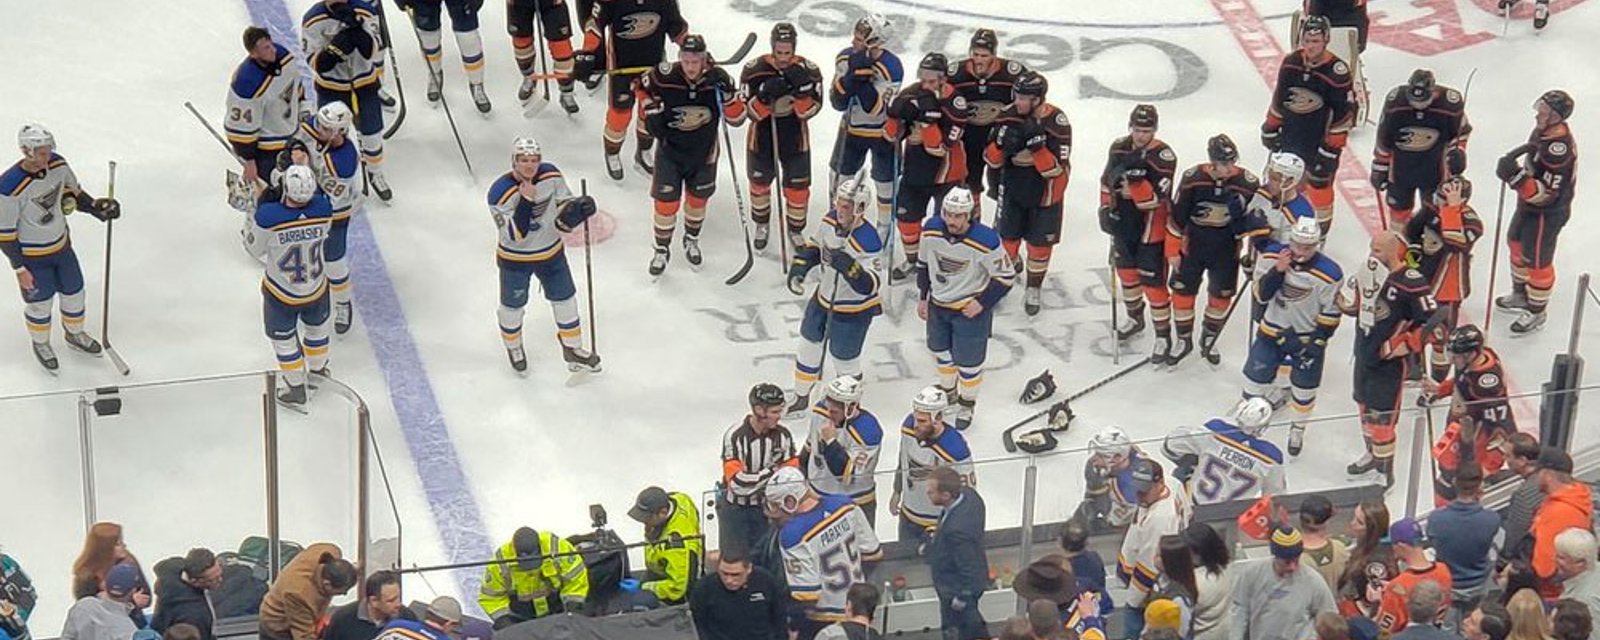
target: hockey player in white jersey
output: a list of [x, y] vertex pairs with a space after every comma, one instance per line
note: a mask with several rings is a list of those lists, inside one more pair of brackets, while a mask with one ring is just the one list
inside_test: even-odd
[[1091, 455], [1085, 467], [1085, 496], [1075, 517], [1089, 525], [1126, 526], [1133, 518], [1137, 509], [1137, 498], [1131, 472], [1139, 462], [1149, 457], [1134, 444], [1122, 429], [1115, 426], [1108, 426], [1093, 435], [1087, 445]]
[[1271, 404], [1263, 398], [1251, 398], [1240, 405], [1232, 419], [1214, 418], [1199, 426], [1180, 426], [1164, 438], [1163, 453], [1177, 465], [1172, 475], [1187, 484], [1195, 505], [1204, 505], [1257, 497], [1261, 495], [1282, 495], [1286, 486], [1283, 455], [1277, 446], [1261, 437], [1273, 413]]
[[869, 523], [875, 524], [876, 500], [876, 470], [880, 458], [883, 431], [877, 417], [859, 405], [862, 382], [855, 376], [841, 375], [830, 382], [825, 391], [824, 399], [813, 406], [808, 437], [800, 455], [808, 480], [814, 489], [824, 494], [845, 496], [851, 499], [861, 508]]
[[[353, 322], [349, 265], [346, 255], [349, 224], [353, 216], [364, 211], [364, 202], [360, 182], [360, 153], [354, 140], [348, 135], [353, 119], [351, 111], [342, 102], [328, 102], [300, 123], [287, 157], [280, 158], [280, 165], [299, 164], [301, 160], [314, 171], [320, 188], [330, 201], [332, 212], [330, 232], [323, 249], [333, 313], [335, 332], [341, 335], [347, 333]], [[280, 184], [276, 176], [272, 184]]]
[[287, 48], [274, 42], [266, 29], [252, 25], [243, 32], [243, 43], [248, 55], [233, 72], [226, 104], [227, 111], [224, 121], [224, 132], [234, 152], [243, 163], [243, 179], [250, 184], [267, 180], [276, 164], [278, 156], [294, 134], [301, 115], [304, 88], [295, 66], [296, 58]]
[[299, 408], [307, 403], [307, 369], [320, 375], [327, 375], [330, 309], [324, 255], [333, 209], [326, 195], [320, 192], [314, 172], [309, 166], [292, 165], [283, 172], [281, 186], [265, 190], [254, 214], [253, 253], [266, 255], [266, 265], [261, 285], [264, 301], [264, 324], [287, 386], [278, 393], [278, 400], [287, 406]]
[[1258, 216], [1270, 230], [1270, 235], [1257, 240], [1255, 246], [1258, 251], [1269, 240], [1285, 245], [1290, 243], [1290, 235], [1295, 222], [1304, 217], [1315, 217], [1315, 212], [1304, 191], [1305, 162], [1300, 158], [1289, 152], [1275, 152], [1270, 155], [1264, 172], [1261, 187], [1247, 205], [1246, 209], [1249, 215]]
[[846, 177], [856, 175], [871, 157], [870, 179], [875, 183], [878, 209], [878, 224], [884, 229], [878, 235], [888, 239], [893, 222], [893, 194], [896, 178], [896, 149], [885, 136], [888, 108], [903, 79], [903, 68], [899, 57], [885, 48], [890, 35], [890, 21], [883, 14], [871, 13], [861, 17], [854, 26], [851, 45], [835, 55], [835, 76], [828, 92], [830, 106], [841, 113], [840, 127], [830, 162], [830, 188], [835, 188]]
[[365, 0], [321, 0], [307, 9], [302, 22], [302, 45], [314, 74], [319, 107], [333, 101], [345, 102], [355, 116], [361, 148], [370, 186], [380, 199], [386, 202], [392, 198], [392, 192], [382, 170], [384, 118], [379, 90], [380, 82], [381, 42], [378, 10]]
[[528, 368], [522, 338], [523, 317], [532, 278], [537, 277], [554, 314], [563, 357], [570, 371], [599, 372], [600, 357], [584, 347], [575, 288], [561, 234], [579, 227], [597, 210], [592, 196], [574, 196], [557, 166], [543, 161], [541, 147], [533, 137], [523, 136], [512, 141], [512, 169], [498, 178], [488, 190], [488, 205], [498, 231], [497, 261], [500, 277], [499, 323], [511, 366], [519, 373]]
[[935, 358], [938, 371], [938, 384], [946, 393], [955, 395], [953, 422], [956, 429], [965, 429], [971, 425], [993, 323], [994, 308], [1009, 291], [1015, 279], [1015, 269], [1001, 245], [1000, 237], [992, 228], [975, 219], [975, 206], [971, 192], [965, 189], [953, 189], [944, 196], [940, 213], [924, 222], [917, 266], [919, 294], [918, 316], [927, 322], [927, 343]]
[[83, 274], [71, 242], [66, 215], [79, 210], [105, 222], [120, 217], [120, 204], [111, 198], [95, 198], [86, 193], [66, 160], [55, 153], [54, 135], [40, 125], [28, 124], [20, 130], [17, 143], [24, 157], [0, 175], [0, 249], [14, 271], [24, 302], [25, 317], [35, 357], [47, 371], [55, 372], [59, 364], [50, 343], [53, 302], [59, 296], [65, 342], [86, 354], [99, 356], [102, 346], [84, 331], [85, 302]]
[[949, 403], [947, 393], [938, 387], [925, 387], [912, 399], [912, 410], [902, 423], [898, 465], [889, 507], [890, 514], [899, 517], [899, 541], [924, 540], [930, 529], [936, 525], [943, 508], [933, 504], [927, 493], [931, 469], [941, 466], [951, 466], [966, 478], [969, 486], [977, 486], [971, 452], [964, 436], [945, 421]]
[[800, 471], [792, 467], [781, 467], [774, 473], [765, 490], [766, 511], [779, 523], [778, 539], [791, 598], [793, 631], [800, 640], [811, 640], [825, 626], [844, 619], [847, 592], [853, 584], [867, 580], [867, 565], [881, 559], [880, 543], [872, 527], [860, 509], [846, 496], [820, 495], [810, 489]]
[[879, 291], [879, 259], [881, 240], [866, 217], [872, 196], [866, 184], [847, 179], [840, 183], [832, 208], [804, 244], [797, 247], [788, 273], [787, 286], [794, 295], [805, 295], [807, 276], [815, 270], [817, 283], [805, 307], [795, 361], [794, 398], [788, 408], [788, 413], [797, 414], [810, 405], [811, 391], [821, 375], [825, 347], [838, 375], [861, 376], [859, 359], [872, 319], [882, 313]]
[[412, 18], [430, 72], [427, 98], [430, 103], [438, 103], [441, 99], [443, 72], [442, 65], [442, 13], [448, 12], [473, 101], [480, 113], [488, 113], [492, 107], [484, 89], [484, 60], [482, 39], [479, 30], [478, 15], [484, 0], [395, 0], [395, 4]]
[[1288, 453], [1297, 457], [1302, 447], [1305, 422], [1313, 408], [1322, 377], [1326, 346], [1340, 323], [1341, 313], [1336, 300], [1343, 274], [1339, 264], [1319, 250], [1323, 234], [1314, 216], [1296, 219], [1287, 245], [1274, 241], [1266, 242], [1261, 258], [1264, 272], [1256, 279], [1253, 298], [1263, 308], [1243, 371], [1246, 379], [1243, 395], [1245, 399], [1261, 397], [1278, 406], [1282, 399], [1281, 380], [1286, 367], [1294, 416], [1287, 445]]

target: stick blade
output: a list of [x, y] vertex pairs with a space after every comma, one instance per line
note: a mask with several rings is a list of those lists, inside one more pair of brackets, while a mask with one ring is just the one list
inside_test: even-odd
[[102, 340], [105, 352], [109, 357], [110, 360], [121, 375], [126, 376], [131, 375], [131, 369], [124, 359], [120, 355], [110, 344]]

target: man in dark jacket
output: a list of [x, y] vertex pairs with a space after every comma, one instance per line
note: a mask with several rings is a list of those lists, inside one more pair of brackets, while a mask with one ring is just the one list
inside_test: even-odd
[[690, 595], [690, 606], [693, 619], [701, 640], [788, 640], [787, 606], [789, 598], [785, 585], [763, 569], [752, 566], [743, 546], [724, 548], [717, 566], [717, 579], [699, 580]]
[[1505, 457], [1508, 469], [1522, 479], [1503, 514], [1503, 534], [1500, 562], [1501, 567], [1513, 560], [1531, 560], [1531, 541], [1527, 537], [1534, 513], [1545, 500], [1538, 481], [1540, 443], [1530, 434], [1516, 433], [1507, 438], [1505, 447], [1510, 450]]
[[973, 640], [987, 637], [986, 624], [978, 609], [978, 601], [987, 585], [989, 570], [983, 544], [986, 521], [985, 504], [975, 489], [966, 486], [960, 473], [949, 467], [937, 467], [932, 470], [927, 492], [933, 504], [943, 509], [926, 550], [934, 587], [940, 602], [941, 627], [947, 637], [956, 640]]
[[1445, 616], [1445, 628], [1457, 629], [1457, 623], [1475, 608], [1491, 583], [1492, 556], [1500, 533], [1500, 517], [1498, 513], [1484, 508], [1479, 502], [1483, 477], [1482, 469], [1475, 463], [1461, 467], [1454, 479], [1456, 498], [1445, 507], [1429, 515], [1428, 534], [1433, 542], [1436, 558], [1448, 568], [1453, 581], [1451, 603], [1453, 611]]
[[371, 640], [377, 637], [388, 624], [396, 620], [420, 622], [415, 613], [406, 607], [401, 592], [401, 582], [398, 574], [387, 570], [379, 570], [367, 577], [363, 588], [364, 599], [334, 608], [329, 618], [329, 623], [320, 636], [320, 640]]
[[1446, 605], [1444, 586], [1432, 581], [1422, 581], [1417, 583], [1410, 593], [1406, 605], [1409, 621], [1404, 628], [1393, 636], [1391, 640], [1460, 640], [1460, 636], [1440, 629], [1435, 621]]
[[213, 552], [205, 548], [193, 548], [183, 557], [171, 557], [157, 563], [154, 568], [156, 579], [154, 589], [156, 597], [155, 612], [150, 626], [159, 633], [165, 633], [173, 624], [186, 623], [192, 625], [199, 631], [201, 640], [213, 640], [214, 611], [208, 595], [209, 591], [220, 586], [222, 582], [222, 569]]

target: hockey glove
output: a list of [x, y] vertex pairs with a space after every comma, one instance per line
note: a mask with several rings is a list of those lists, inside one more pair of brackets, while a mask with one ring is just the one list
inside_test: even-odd
[[712, 67], [708, 73], [710, 81], [716, 90], [723, 96], [731, 96], [735, 94], [736, 88], [729, 74], [723, 69], [719, 67]]
[[1023, 146], [1031, 150], [1037, 151], [1043, 148], [1047, 137], [1045, 130], [1037, 121], [1027, 120], [1022, 123], [1017, 127], [1023, 140]]
[[759, 86], [757, 92], [757, 99], [762, 102], [768, 105], [772, 105], [780, 98], [786, 95], [790, 92], [791, 88], [787, 80], [781, 76], [774, 76], [763, 81]]
[[371, 50], [374, 44], [370, 35], [359, 25], [347, 27], [334, 36], [326, 50], [334, 52], [343, 59], [353, 55], [364, 55], [360, 52]]
[[1115, 235], [1117, 225], [1120, 221], [1120, 217], [1116, 209], [1110, 205], [1101, 205], [1098, 210], [1098, 219], [1100, 230], [1109, 235]]
[[1467, 163], [1466, 155], [1464, 150], [1460, 148], [1449, 148], [1445, 154], [1445, 165], [1447, 177], [1462, 175], [1465, 171]]
[[92, 205], [88, 212], [95, 217], [103, 221], [108, 221], [116, 219], [120, 217], [120, 204], [117, 200], [110, 198], [97, 198], [93, 200]]
[[869, 53], [865, 50], [856, 51], [850, 55], [847, 61], [847, 72], [853, 77], [859, 78], [864, 76], [869, 79], [873, 73], [872, 68], [875, 62]]
[[1270, 152], [1277, 152], [1281, 150], [1281, 144], [1278, 130], [1270, 130], [1263, 128], [1261, 135], [1261, 141], [1263, 146]]
[[335, 20], [348, 26], [357, 26], [358, 19], [355, 13], [353, 6], [347, 2], [341, 2], [337, 3], [329, 3], [325, 4], [326, 10], [328, 15]]
[[1511, 183], [1518, 179], [1523, 170], [1519, 156], [1509, 155], [1499, 158], [1496, 168], [1496, 175], [1502, 182]]
[[916, 96], [913, 101], [916, 111], [913, 119], [919, 122], [928, 123], [937, 122], [942, 116], [938, 97], [931, 92], [925, 91]]
[[1012, 125], [1002, 125], [999, 131], [995, 136], [1003, 153], [1007, 156], [1011, 156], [1021, 151], [1024, 147], [1025, 139], [1020, 128]]
[[596, 206], [592, 196], [582, 195], [565, 202], [556, 218], [556, 228], [565, 234], [583, 225], [586, 220], [596, 212]]
[[1389, 185], [1389, 170], [1374, 168], [1370, 175], [1370, 181], [1373, 187], [1379, 191], [1386, 191]]
[[792, 64], [781, 72], [783, 80], [788, 84], [791, 92], [803, 92], [811, 89], [812, 82], [812, 78], [810, 73], [806, 66], [801, 64]]
[[595, 76], [597, 71], [598, 59], [596, 53], [580, 51], [574, 55], [572, 76], [576, 79], [586, 81]]

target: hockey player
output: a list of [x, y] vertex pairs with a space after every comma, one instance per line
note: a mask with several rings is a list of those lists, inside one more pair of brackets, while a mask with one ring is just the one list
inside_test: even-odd
[[1065, 112], [1044, 101], [1049, 85], [1041, 73], [1026, 71], [1017, 77], [1011, 89], [1015, 101], [997, 117], [983, 154], [986, 166], [997, 172], [998, 233], [1013, 265], [1018, 261], [1021, 245], [1026, 242], [1024, 309], [1030, 317], [1040, 311], [1042, 285], [1054, 247], [1060, 240], [1064, 194], [1069, 179], [1072, 127]]
[[1304, 188], [1305, 165], [1301, 158], [1290, 153], [1279, 152], [1270, 154], [1260, 190], [1249, 201], [1248, 214], [1259, 219], [1269, 230], [1268, 234], [1255, 236], [1253, 243], [1254, 250], [1248, 254], [1244, 267], [1248, 272], [1254, 264], [1254, 258], [1269, 240], [1285, 245], [1289, 243], [1295, 222], [1302, 218], [1315, 218], [1315, 212]]
[[1274, 411], [1267, 400], [1258, 397], [1247, 400], [1239, 406], [1232, 420], [1214, 418], [1199, 426], [1183, 426], [1166, 435], [1162, 452], [1177, 465], [1172, 476], [1186, 483], [1196, 505], [1222, 503], [1265, 495], [1282, 495], [1286, 486], [1283, 454], [1276, 445], [1260, 437], [1266, 429]]
[[328, 282], [324, 260], [324, 250], [330, 227], [332, 207], [327, 196], [319, 191], [316, 177], [311, 167], [292, 165], [283, 171], [281, 187], [265, 190], [254, 214], [253, 253], [266, 255], [266, 266], [261, 285], [264, 302], [264, 324], [287, 386], [277, 396], [280, 402], [291, 407], [304, 407], [307, 401], [307, 370], [326, 377], [329, 354], [329, 316]]
[[[583, 47], [574, 57], [573, 78], [586, 79], [602, 72], [608, 77], [608, 108], [603, 131], [605, 160], [608, 173], [613, 180], [622, 180], [623, 174], [620, 153], [636, 102], [635, 85], [646, 74], [664, 63], [664, 47], [668, 37], [680, 45], [680, 58], [687, 45], [688, 25], [680, 13], [678, 0], [596, 0], [586, 21]], [[635, 128], [636, 149], [635, 162], [647, 175], [653, 172], [651, 152], [655, 139], [644, 123], [646, 115], [640, 103], [639, 123]], [[598, 68], [603, 56], [607, 68]], [[704, 53], [703, 41], [696, 47]]]
[[1436, 192], [1441, 182], [1463, 171], [1466, 164], [1465, 151], [1468, 137], [1472, 129], [1466, 117], [1464, 98], [1457, 90], [1435, 84], [1434, 73], [1425, 69], [1416, 69], [1406, 85], [1393, 89], [1386, 98], [1379, 123], [1370, 180], [1375, 189], [1385, 194], [1393, 224], [1403, 227], [1410, 219], [1418, 195], [1425, 201]]
[[971, 425], [993, 323], [994, 308], [1010, 289], [1014, 280], [1014, 268], [1001, 248], [1000, 239], [993, 229], [974, 219], [974, 204], [970, 192], [957, 188], [945, 194], [940, 215], [931, 217], [924, 223], [918, 261], [919, 317], [927, 322], [927, 344], [936, 361], [940, 388], [954, 397], [953, 422], [956, 429], [963, 430]]
[[1140, 104], [1129, 115], [1129, 135], [1112, 142], [1100, 181], [1099, 223], [1102, 231], [1111, 236], [1113, 262], [1128, 316], [1117, 329], [1118, 341], [1127, 340], [1144, 330], [1146, 297], [1156, 336], [1150, 360], [1153, 365], [1171, 364], [1171, 302], [1167, 284], [1167, 259], [1177, 255], [1178, 243], [1168, 233], [1173, 178], [1176, 170], [1176, 157], [1170, 147], [1156, 137], [1158, 114], [1153, 105]]
[[877, 417], [860, 406], [862, 382], [857, 376], [841, 375], [830, 382], [825, 391], [824, 399], [811, 407], [810, 432], [799, 456], [811, 487], [822, 494], [848, 497], [860, 508], [870, 524], [875, 524], [876, 500], [876, 471], [881, 451], [883, 431]]
[[293, 68], [295, 57], [288, 49], [274, 42], [266, 29], [253, 26], [245, 28], [243, 40], [247, 56], [235, 70], [230, 81], [224, 130], [234, 152], [243, 163], [243, 179], [252, 184], [268, 179], [276, 163], [276, 158], [295, 131], [302, 109], [303, 86]]
[[351, 219], [357, 212], [364, 212], [364, 201], [360, 185], [360, 152], [348, 133], [354, 116], [342, 102], [329, 102], [318, 109], [316, 114], [302, 121], [290, 145], [291, 152], [278, 158], [282, 168], [275, 174], [271, 184], [279, 185], [282, 170], [293, 164], [301, 164], [312, 168], [324, 195], [328, 197], [332, 211], [330, 230], [323, 247], [323, 254], [333, 311], [335, 333], [343, 335], [351, 328], [353, 319], [349, 265], [346, 255], [348, 230]]
[[1214, 365], [1221, 361], [1214, 344], [1228, 318], [1237, 289], [1243, 240], [1268, 234], [1260, 218], [1246, 215], [1246, 205], [1262, 187], [1255, 176], [1237, 164], [1239, 149], [1225, 133], [1208, 139], [1208, 163], [1198, 164], [1184, 173], [1180, 182], [1173, 211], [1168, 219], [1168, 234], [1180, 243], [1178, 263], [1169, 281], [1173, 302], [1177, 344], [1169, 359], [1174, 366], [1192, 352], [1195, 309], [1202, 276], [1207, 280], [1207, 299], [1200, 341], [1202, 357]]
[[416, 28], [426, 62], [430, 71], [427, 98], [431, 104], [441, 100], [443, 74], [442, 61], [442, 7], [448, 12], [473, 101], [481, 113], [490, 113], [491, 105], [484, 88], [484, 65], [482, 40], [479, 30], [478, 12], [482, 9], [483, 0], [395, 0], [396, 5], [410, 16]]
[[[552, 59], [551, 69], [556, 77], [559, 90], [559, 103], [568, 114], [576, 114], [579, 108], [574, 95], [574, 52], [571, 40], [573, 36], [571, 18], [565, 0], [507, 0], [507, 27], [513, 43], [514, 55], [519, 72], [525, 78], [518, 89], [518, 100], [524, 103], [531, 100], [539, 82], [536, 65], [537, 51], [535, 20], [539, 21], [543, 37]], [[579, 17], [587, 18], [590, 13], [580, 10]]]
[[1371, 240], [1371, 252], [1363, 270], [1343, 285], [1339, 294], [1339, 305], [1344, 312], [1357, 317], [1357, 327], [1353, 396], [1360, 409], [1366, 452], [1361, 459], [1347, 467], [1348, 474], [1357, 475], [1376, 470], [1384, 475], [1386, 487], [1393, 484], [1393, 459], [1396, 447], [1396, 429], [1403, 390], [1412, 356], [1421, 353], [1424, 338], [1437, 324], [1430, 283], [1419, 270], [1406, 263], [1406, 241], [1397, 233], [1385, 231]]
[[[915, 273], [922, 223], [928, 214], [948, 191], [963, 184], [967, 169], [963, 132], [970, 113], [967, 103], [947, 82], [949, 63], [943, 54], [929, 53], [919, 62], [917, 83], [898, 93], [890, 105], [884, 135], [900, 152], [898, 190], [895, 195], [895, 217], [906, 260], [903, 266], [892, 265], [891, 280], [899, 281]], [[975, 206], [978, 196], [972, 195]]]
[[[1482, 220], [1467, 202], [1471, 194], [1471, 184], [1462, 176], [1447, 179], [1405, 227], [1405, 236], [1417, 259], [1417, 268], [1430, 283], [1434, 301], [1447, 312], [1437, 331], [1440, 336], [1448, 335], [1459, 319], [1460, 306], [1470, 292], [1471, 249], [1484, 232]], [[1430, 343], [1430, 372], [1435, 382], [1442, 381], [1451, 367], [1443, 339]]]
[[375, 60], [380, 59], [380, 26], [377, 10], [365, 0], [321, 0], [310, 7], [302, 21], [302, 46], [312, 67], [317, 89], [318, 107], [334, 100], [345, 103], [355, 116], [368, 183], [381, 200], [388, 202], [393, 196], [383, 172], [383, 118]]
[[1267, 242], [1261, 256], [1265, 267], [1254, 284], [1254, 299], [1263, 308], [1243, 372], [1246, 378], [1244, 398], [1264, 397], [1276, 408], [1282, 405], [1281, 366], [1288, 365], [1289, 396], [1295, 413], [1286, 449], [1291, 456], [1298, 456], [1302, 448], [1306, 420], [1314, 407], [1317, 390], [1320, 385], [1328, 342], [1337, 328], [1341, 318], [1337, 297], [1343, 272], [1333, 259], [1320, 251], [1322, 235], [1315, 218], [1301, 218], [1293, 224], [1289, 243]]
[[790, 414], [799, 413], [809, 406], [812, 388], [822, 374], [824, 348], [833, 359], [835, 371], [840, 375], [861, 378], [860, 355], [873, 318], [882, 313], [878, 274], [879, 237], [865, 217], [872, 198], [867, 187], [851, 178], [840, 183], [835, 205], [804, 245], [798, 247], [786, 282], [794, 295], [804, 295], [806, 278], [813, 269], [820, 270], [816, 286], [805, 307], [795, 361], [795, 398], [787, 409]]
[[785, 466], [775, 473], [765, 492], [766, 508], [780, 526], [777, 534], [791, 599], [791, 633], [800, 640], [812, 640], [823, 627], [845, 619], [845, 595], [853, 584], [867, 581], [866, 569], [883, 557], [879, 542], [871, 524], [859, 508], [846, 496], [820, 495], [808, 487], [800, 470]]
[[1529, 142], [1510, 151], [1498, 161], [1496, 176], [1517, 192], [1518, 202], [1507, 235], [1513, 291], [1494, 300], [1498, 309], [1521, 312], [1511, 326], [1513, 334], [1527, 334], [1542, 327], [1546, 319], [1546, 307], [1555, 283], [1554, 254], [1559, 234], [1570, 217], [1575, 187], [1576, 145], [1566, 120], [1573, 114], [1574, 100], [1563, 90], [1549, 90], [1535, 103], [1536, 125]]
[[1279, 70], [1272, 101], [1261, 129], [1263, 145], [1271, 152], [1290, 152], [1307, 163], [1307, 194], [1325, 235], [1331, 226], [1333, 211], [1333, 182], [1347, 135], [1355, 123], [1355, 108], [1351, 101], [1352, 78], [1348, 64], [1328, 50], [1330, 25], [1325, 17], [1314, 15], [1304, 18], [1300, 28], [1300, 48], [1284, 57]]
[[1086, 524], [1102, 524], [1113, 527], [1125, 527], [1132, 519], [1137, 507], [1131, 476], [1135, 463], [1147, 459], [1146, 454], [1133, 444], [1121, 428], [1110, 425], [1092, 436], [1088, 444], [1091, 455], [1085, 467], [1085, 496], [1075, 517], [1083, 519]]
[[[1548, 25], [1549, 17], [1549, 0], [1535, 0], [1533, 25], [1536, 30], [1541, 30]], [[1521, 0], [1499, 0], [1497, 4], [1498, 15], [1507, 16]]]
[[811, 181], [809, 120], [821, 111], [823, 84], [820, 69], [812, 62], [796, 53], [797, 31], [793, 23], [781, 22], [772, 27], [771, 52], [746, 64], [741, 73], [742, 96], [748, 106], [751, 122], [747, 130], [746, 167], [751, 199], [751, 220], [755, 227], [752, 243], [756, 251], [763, 251], [768, 243], [774, 180], [781, 185], [784, 227], [789, 245], [799, 250], [806, 225]]
[[54, 136], [42, 126], [30, 124], [20, 129], [17, 142], [24, 157], [0, 175], [0, 249], [13, 269], [25, 304], [24, 313], [35, 357], [46, 370], [55, 373], [59, 364], [50, 343], [53, 300], [59, 296], [64, 338], [68, 345], [96, 357], [102, 352], [101, 344], [84, 331], [85, 304], [83, 275], [73, 246], [65, 216], [79, 210], [106, 222], [120, 217], [120, 204], [112, 198], [96, 198], [87, 194], [64, 158], [56, 154]]
[[541, 147], [533, 137], [522, 136], [512, 142], [511, 170], [498, 178], [489, 189], [487, 201], [498, 232], [497, 262], [500, 276], [500, 304], [497, 314], [510, 365], [520, 374], [528, 366], [522, 340], [522, 322], [531, 278], [536, 276], [553, 310], [563, 357], [570, 371], [599, 372], [600, 356], [584, 348], [575, 287], [560, 234], [574, 231], [597, 210], [592, 196], [574, 196], [557, 166], [543, 161]]
[[1439, 476], [1435, 483], [1436, 495], [1447, 500], [1454, 498], [1453, 477], [1459, 469], [1474, 464], [1481, 467], [1486, 478], [1503, 468], [1505, 461], [1503, 447], [1507, 438], [1517, 432], [1516, 420], [1509, 404], [1503, 368], [1498, 354], [1486, 345], [1482, 331], [1473, 324], [1458, 327], [1450, 334], [1448, 345], [1453, 374], [1428, 395], [1433, 398], [1450, 397], [1449, 424], [1432, 450], [1438, 463]]
[[[975, 30], [969, 42], [969, 57], [950, 65], [949, 83], [966, 101], [972, 113], [962, 137], [967, 164], [966, 185], [972, 193], [981, 215], [981, 199], [984, 195], [986, 165], [984, 155], [997, 120], [1015, 98], [1014, 86], [1028, 70], [1022, 63], [998, 56], [998, 38], [994, 29], [980, 28]], [[988, 168], [988, 197], [999, 201], [999, 170]]]
[[899, 541], [924, 540], [943, 511], [929, 499], [926, 491], [931, 469], [938, 466], [951, 466], [967, 478], [969, 486], [976, 486], [976, 479], [970, 450], [965, 437], [945, 420], [949, 401], [949, 395], [940, 387], [925, 387], [912, 399], [912, 410], [902, 423], [899, 457], [888, 513], [899, 518]]
[[828, 93], [830, 105], [842, 114], [839, 131], [830, 160], [830, 190], [834, 189], [843, 177], [856, 176], [871, 155], [870, 177], [875, 182], [878, 207], [878, 224], [884, 228], [879, 236], [888, 238], [887, 227], [893, 212], [893, 191], [898, 178], [893, 145], [884, 137], [884, 127], [889, 117], [888, 106], [903, 80], [903, 67], [897, 55], [884, 49], [890, 26], [889, 20], [879, 13], [871, 13], [859, 19], [854, 26], [851, 45], [835, 56], [835, 76]]
[[1364, 53], [1368, 42], [1369, 20], [1367, 9], [1367, 0], [1303, 0], [1302, 16], [1322, 16], [1328, 20], [1332, 28], [1356, 28], [1358, 35], [1358, 51]]
[[721, 152], [718, 139], [719, 127], [723, 121], [736, 126], [743, 120], [745, 107], [726, 71], [713, 65], [701, 35], [690, 34], [683, 37], [677, 63], [664, 63], [644, 74], [638, 84], [637, 99], [641, 106], [644, 126], [651, 138], [660, 140], [661, 144], [654, 154], [651, 191], [654, 199], [654, 253], [648, 268], [651, 276], [660, 276], [668, 263], [680, 200], [684, 201], [683, 246], [687, 262], [696, 269], [703, 261], [698, 241], [709, 197], [715, 192], [717, 163]]

